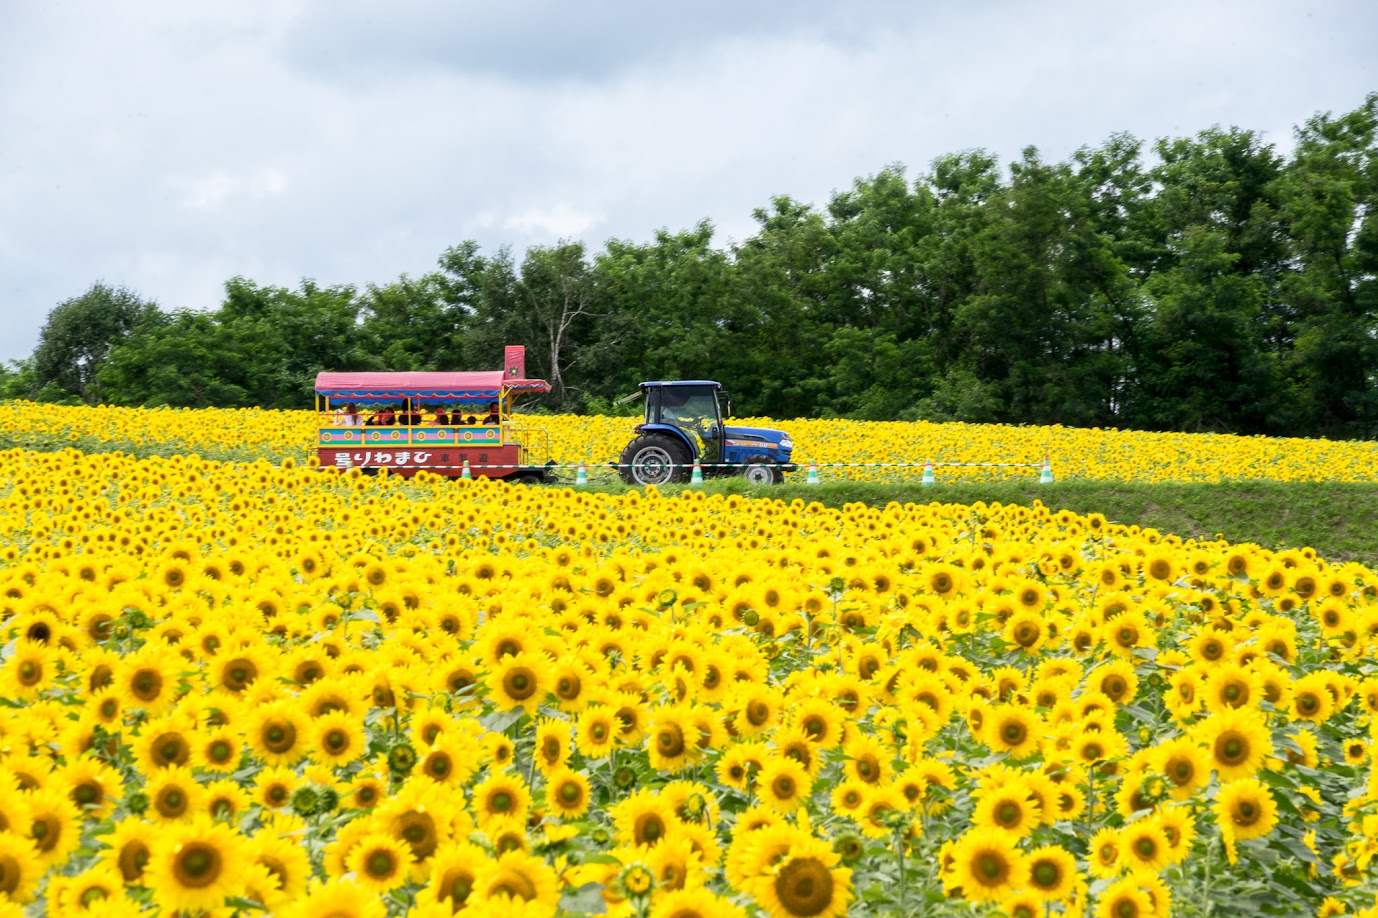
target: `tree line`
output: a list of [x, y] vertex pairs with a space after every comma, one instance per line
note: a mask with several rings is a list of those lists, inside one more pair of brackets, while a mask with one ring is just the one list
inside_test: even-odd
[[754, 212], [756, 232], [740, 243], [716, 246], [709, 222], [641, 242], [613, 239], [595, 254], [581, 241], [486, 254], [472, 241], [445, 250], [434, 273], [381, 285], [273, 287], [233, 277], [215, 310], [163, 310], [130, 291], [101, 284], [52, 310], [32, 357], [5, 370], [0, 385], [11, 396], [133, 405], [305, 407], [318, 370], [498, 369], [504, 344], [528, 345], [528, 374], [551, 380], [550, 410], [602, 412], [644, 379], [715, 378], [731, 389], [737, 414], [1028, 423], [1366, 438], [1378, 431], [1378, 92], [1352, 112], [1318, 114], [1299, 127], [1287, 155], [1251, 130], [1217, 128], [1148, 145], [1124, 133], [1052, 163], [1030, 147], [1005, 168], [985, 150], [947, 154], [911, 181], [899, 165], [855, 181], [820, 208], [781, 195]]

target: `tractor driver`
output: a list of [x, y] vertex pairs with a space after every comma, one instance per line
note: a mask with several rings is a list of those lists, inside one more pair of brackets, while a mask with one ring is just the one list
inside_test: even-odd
[[668, 387], [661, 392], [661, 422], [674, 425], [695, 441], [701, 462], [711, 464], [719, 461], [721, 445], [719, 438], [712, 433], [716, 429], [715, 418], [704, 416], [702, 403], [697, 405], [694, 397], [673, 387]]

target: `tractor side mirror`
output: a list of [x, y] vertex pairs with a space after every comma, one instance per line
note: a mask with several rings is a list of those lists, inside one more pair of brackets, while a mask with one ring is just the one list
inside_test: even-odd
[[725, 405], [724, 416], [728, 418], [732, 417], [732, 403], [730, 395], [724, 393], [724, 401]]

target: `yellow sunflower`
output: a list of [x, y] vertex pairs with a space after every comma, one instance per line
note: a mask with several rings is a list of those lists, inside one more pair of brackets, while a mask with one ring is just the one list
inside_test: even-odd
[[558, 904], [560, 885], [555, 871], [540, 858], [520, 851], [508, 851], [482, 865], [474, 880], [471, 903], [476, 904], [484, 902], [500, 903], [505, 899], [522, 906], [532, 904], [553, 914]]
[[1124, 859], [1120, 844], [1119, 831], [1112, 827], [1106, 827], [1096, 832], [1088, 842], [1088, 868], [1095, 877], [1105, 878], [1117, 876], [1123, 871]]
[[945, 888], [970, 902], [991, 902], [1003, 898], [1028, 885], [1028, 858], [1018, 849], [1015, 837], [1001, 830], [985, 828], [974, 828], [958, 839], [950, 851], [950, 860], [945, 863], [944, 884]]
[[[71, 916], [83, 914], [116, 915], [119, 908], [132, 904], [127, 900], [123, 880], [119, 872], [107, 864], [98, 864], [79, 875], [71, 877], [54, 877], [50, 882], [46, 893], [49, 904], [56, 902], [58, 907], [49, 912]], [[130, 911], [137, 914], [137, 908]]]
[[1159, 809], [1155, 817], [1168, 843], [1167, 862], [1171, 864], [1180, 863], [1190, 852], [1195, 836], [1195, 823], [1189, 806], [1167, 806]]
[[647, 730], [646, 746], [651, 767], [659, 771], [677, 773], [695, 765], [702, 758], [702, 751], [698, 744], [700, 737], [698, 728], [694, 725], [687, 709], [679, 707], [666, 707], [657, 709], [651, 718]]
[[655, 899], [647, 918], [746, 918], [745, 910], [726, 899], [715, 895], [706, 888], [674, 889]]
[[101, 854], [102, 861], [118, 871], [126, 885], [143, 885], [142, 879], [151, 851], [148, 840], [152, 834], [152, 824], [135, 817], [128, 817], [115, 824], [113, 832], [102, 839], [105, 847]]
[[377, 806], [386, 793], [386, 783], [380, 778], [373, 775], [361, 774], [342, 792], [346, 805], [354, 808], [367, 810]]
[[293, 769], [283, 766], [266, 768], [260, 771], [255, 781], [255, 801], [261, 805], [270, 809], [278, 809], [287, 806], [299, 782], [298, 777]]
[[243, 738], [239, 730], [229, 725], [209, 726], [195, 731], [189, 739], [191, 746], [191, 760], [193, 765], [207, 771], [227, 773], [235, 770], [240, 764], [243, 742]]
[[85, 817], [102, 819], [108, 816], [117, 802], [123, 797], [124, 787], [120, 773], [91, 755], [85, 755], [60, 770], [60, 775], [69, 788], [69, 795]]
[[575, 743], [580, 753], [590, 759], [599, 759], [609, 754], [617, 744], [618, 727], [615, 709], [599, 705], [589, 707], [580, 714], [577, 725]]
[[1207, 749], [1210, 765], [1214, 767], [1222, 780], [1227, 782], [1253, 775], [1267, 758], [1273, 754], [1273, 746], [1267, 726], [1261, 714], [1251, 708], [1231, 709], [1227, 708], [1214, 714], [1195, 726], [1192, 732], [1193, 738]]
[[438, 785], [427, 779], [412, 779], [377, 807], [372, 818], [390, 834], [409, 845], [416, 860], [417, 868], [414, 872], [424, 876], [429, 867], [428, 861], [440, 845], [448, 841], [454, 829], [460, 826], [456, 818], [454, 799]]
[[466, 784], [478, 769], [480, 758], [474, 745], [466, 742], [458, 736], [446, 736], [441, 738], [424, 753], [414, 768], [414, 773], [426, 776], [440, 784], [459, 786]]
[[458, 913], [468, 902], [480, 869], [491, 860], [490, 854], [476, 845], [465, 842], [451, 842], [439, 847], [431, 862], [426, 884], [416, 895], [417, 905], [423, 907], [437, 906], [447, 914]]
[[757, 789], [763, 801], [784, 813], [792, 813], [808, 800], [813, 788], [813, 778], [802, 765], [789, 757], [773, 757], [763, 764], [757, 784]]
[[380, 895], [401, 885], [406, 882], [414, 855], [405, 843], [384, 832], [375, 832], [364, 837], [352, 850], [346, 859], [346, 865], [363, 888], [374, 895]]
[[840, 857], [826, 841], [800, 833], [791, 843], [786, 853], [777, 860], [769, 874], [746, 881], [746, 889], [772, 918], [793, 918], [798, 915], [813, 918], [836, 918], [846, 915], [851, 895], [851, 870], [838, 865]]
[[759, 772], [766, 758], [768, 748], [761, 742], [737, 742], [727, 746], [717, 764], [715, 771], [720, 782], [739, 791], [747, 790], [749, 783]]
[[304, 896], [312, 871], [310, 857], [297, 838], [265, 826], [257, 831], [249, 840], [251, 854], [254, 862], [267, 871], [277, 891], [289, 901], [294, 901]]
[[283, 918], [319, 918], [326, 915], [332, 918], [387, 918], [387, 908], [385, 900], [381, 896], [373, 895], [358, 882], [349, 878], [337, 877], [310, 889], [305, 896], [276, 913]]
[[148, 816], [163, 823], [181, 821], [202, 809], [205, 792], [204, 786], [197, 782], [190, 769], [178, 765], [158, 770], [148, 781], [146, 789], [150, 802]]
[[820, 698], [813, 698], [804, 701], [791, 711], [791, 722], [801, 728], [811, 743], [821, 749], [831, 749], [841, 744], [843, 738], [844, 712], [830, 701]]
[[669, 802], [655, 792], [640, 790], [618, 802], [611, 811], [619, 843], [632, 847], [643, 845], [652, 846], [662, 840], [677, 819]]
[[1127, 823], [1121, 830], [1119, 843], [1122, 860], [1130, 870], [1137, 870], [1149, 873], [1157, 873], [1170, 862], [1171, 846], [1162, 827], [1154, 818], [1144, 818]]
[[1235, 861], [1233, 842], [1261, 837], [1270, 833], [1277, 823], [1278, 807], [1268, 787], [1254, 778], [1244, 778], [1226, 783], [1218, 792], [1213, 811], [1226, 841], [1231, 863]]
[[21, 837], [10, 832], [0, 832], [0, 894], [15, 902], [24, 903], [32, 898], [38, 883], [46, 869], [31, 839]]
[[245, 718], [244, 737], [252, 752], [270, 766], [292, 766], [307, 755], [310, 747], [311, 721], [294, 703], [284, 701], [272, 703], [254, 708]]
[[1077, 869], [1075, 856], [1058, 845], [1045, 845], [1034, 849], [1028, 853], [1029, 887], [1044, 902], [1064, 902], [1077, 888], [1081, 881], [1081, 877]]
[[534, 757], [537, 765], [543, 772], [549, 772], [567, 764], [571, 750], [570, 737], [570, 725], [568, 721], [551, 718], [543, 718], [536, 724], [536, 731]]
[[520, 707], [532, 716], [545, 700], [549, 691], [549, 660], [541, 653], [523, 652], [501, 658], [484, 680], [491, 700], [501, 710], [508, 710]]
[[177, 685], [178, 673], [185, 662], [168, 648], [151, 643], [123, 659], [116, 672], [114, 684], [122, 693], [122, 700], [126, 706], [140, 708], [150, 715], [155, 716], [167, 710], [174, 702], [179, 691]]
[[1032, 832], [1042, 819], [1042, 810], [1031, 798], [1027, 787], [1022, 780], [1016, 780], [989, 791], [983, 789], [979, 796], [971, 821], [972, 827], [999, 829], [1010, 833], [1017, 838]]
[[12, 654], [0, 669], [0, 691], [6, 697], [22, 700], [36, 699], [42, 690], [49, 687], [60, 674], [59, 661], [62, 655], [54, 648], [49, 647], [46, 641], [35, 641], [26, 639], [17, 643]]
[[363, 725], [358, 718], [344, 711], [331, 711], [311, 721], [312, 737], [314, 741], [311, 757], [320, 763], [336, 767], [346, 765], [364, 754], [367, 740]]
[[1291, 688], [1291, 715], [1293, 720], [1300, 720], [1318, 724], [1327, 721], [1337, 709], [1337, 700], [1330, 690], [1325, 674], [1321, 673], [1308, 673], [1293, 681]]
[[993, 751], [1006, 753], [1017, 759], [1027, 757], [1037, 752], [1041, 742], [1042, 722], [1033, 711], [1010, 705], [1002, 705], [994, 708], [986, 715], [980, 737]]
[[566, 655], [557, 660], [551, 668], [550, 675], [551, 692], [561, 710], [571, 714], [578, 714], [588, 705], [588, 690], [594, 682], [593, 670], [576, 656]]
[[1264, 697], [1262, 682], [1257, 670], [1252, 667], [1247, 668], [1235, 663], [1228, 662], [1217, 665], [1209, 671], [1206, 677], [1203, 693], [1207, 709], [1212, 712], [1226, 708], [1256, 707]]
[[83, 815], [68, 795], [66, 789], [55, 783], [49, 786], [34, 789], [25, 795], [30, 823], [27, 834], [33, 843], [40, 861], [46, 867], [64, 862], [79, 847]]
[[547, 804], [559, 815], [566, 818], [578, 818], [588, 811], [591, 790], [589, 778], [581, 771], [563, 767], [551, 771], [547, 776]]
[[1188, 800], [1209, 778], [1211, 764], [1208, 753], [1188, 737], [1176, 737], [1162, 743], [1150, 750], [1149, 759], [1154, 771], [1165, 776], [1171, 786], [1170, 791], [1175, 800], [1182, 801]]
[[515, 775], [499, 772], [488, 776], [473, 789], [473, 810], [480, 826], [484, 826], [492, 820], [504, 818], [525, 821], [531, 802], [531, 794], [523, 780]]
[[1142, 888], [1143, 884], [1138, 877], [1132, 876], [1112, 882], [1101, 894], [1097, 904], [1096, 918], [1153, 918], [1157, 915], [1148, 892]]
[[865, 783], [877, 785], [889, 779], [893, 771], [892, 761], [893, 753], [878, 737], [857, 732], [858, 734], [845, 742], [843, 752], [845, 761], [844, 772], [850, 776]]
[[170, 824], [153, 838], [145, 878], [159, 907], [169, 912], [178, 910], [207, 911], [221, 907], [226, 898], [242, 894], [244, 878], [253, 861], [247, 841], [232, 828], [204, 817], [197, 817], [188, 821]]

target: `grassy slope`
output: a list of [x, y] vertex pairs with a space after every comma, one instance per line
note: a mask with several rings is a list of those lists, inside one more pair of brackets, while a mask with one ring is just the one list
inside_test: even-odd
[[[816, 486], [789, 483], [772, 489], [751, 489], [739, 480], [707, 483], [704, 490], [777, 497], [788, 501], [798, 497], [836, 507], [852, 501], [880, 506], [890, 501], [973, 503], [979, 501], [1031, 505], [1036, 499], [1053, 509], [1069, 509], [1078, 513], [1100, 512], [1114, 522], [1150, 527], [1187, 538], [1221, 535], [1232, 542], [1255, 542], [1267, 548], [1312, 547], [1329, 560], [1354, 560], [1378, 567], [1378, 484], [1239, 482], [1216, 484], [1134, 484], [1115, 482], [1064, 481], [1048, 485], [1030, 483], [942, 484], [926, 487], [915, 484], [826, 483]], [[600, 490], [621, 490], [615, 485], [594, 484]], [[662, 490], [668, 494], [682, 490], [673, 486]]]

